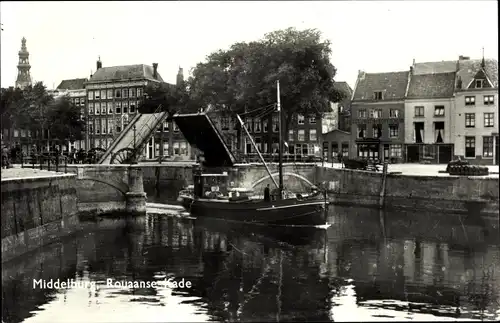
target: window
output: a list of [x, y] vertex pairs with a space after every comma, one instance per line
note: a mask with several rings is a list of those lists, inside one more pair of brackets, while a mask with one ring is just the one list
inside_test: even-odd
[[289, 130], [288, 140], [290, 141], [294, 141], [294, 130]]
[[98, 90], [94, 91], [94, 98], [97, 99], [95, 100], [100, 99], [100, 92], [101, 91]]
[[269, 121], [268, 123], [268, 118], [266, 117], [263, 121], [263, 132], [268, 132], [268, 127]]
[[137, 96], [138, 98], [143, 96], [143, 89], [141, 88], [137, 88]]
[[89, 125], [89, 133], [93, 134], [94, 132], [93, 125]]
[[366, 118], [366, 111], [365, 109], [361, 109], [359, 110], [358, 111], [358, 117], [361, 118]]
[[484, 105], [493, 105], [494, 103], [494, 95], [485, 95], [484, 98]]
[[373, 125], [372, 130], [372, 138], [380, 138], [382, 135], [382, 126], [380, 125]]
[[124, 98], [128, 98], [128, 89], [122, 89], [122, 97]]
[[94, 103], [89, 103], [89, 114], [94, 114]]
[[131, 98], [135, 98], [136, 96], [136, 89], [134, 88], [130, 88], [129, 91], [129, 97]]
[[113, 119], [108, 119], [107, 121], [107, 125], [108, 131], [111, 135], [112, 134], [114, 127], [114, 123]]
[[494, 113], [484, 113], [484, 127], [494, 127]]
[[475, 126], [475, 113], [465, 113], [465, 127], [468, 128], [474, 128]]
[[106, 103], [103, 102], [101, 105], [101, 113], [102, 115], [106, 115]]
[[188, 155], [187, 142], [184, 141], [180, 143], [180, 154], [183, 155]]
[[309, 118], [309, 124], [316, 124], [316, 116], [312, 116], [310, 117]]
[[162, 130], [163, 132], [167, 132], [169, 129], [169, 125], [168, 121], [164, 121], [163, 124]]
[[176, 122], [173, 122], [173, 130], [174, 132], [178, 132], [179, 130], [178, 126]]
[[115, 92], [115, 96], [116, 98], [120, 98], [121, 96], [121, 90], [117, 89]]
[[309, 132], [309, 140], [312, 141], [317, 141], [317, 134], [316, 129], [310, 129]]
[[304, 129], [300, 129], [299, 131], [298, 129], [298, 136], [297, 140], [300, 141], [305, 141], [305, 131]]
[[394, 157], [401, 158], [402, 156], [402, 145], [398, 144], [391, 144], [393, 145], [389, 145], [389, 155], [390, 157]]
[[443, 143], [444, 141], [444, 136], [445, 126], [444, 122], [434, 122], [435, 140], [436, 143]]
[[365, 138], [366, 134], [366, 125], [362, 124], [357, 126], [358, 129], [357, 134], [357, 138]]
[[100, 115], [100, 103], [98, 102], [96, 103], [95, 104], [95, 113], [96, 115]]
[[123, 113], [126, 113], [124, 114], [128, 113], [128, 102], [126, 101], [122, 103]]
[[107, 94], [106, 90], [101, 90], [101, 95], [100, 93], [101, 99], [105, 99], [107, 98]]
[[381, 91], [374, 91], [373, 98], [375, 100], [382, 100], [383, 98], [383, 92]]
[[135, 113], [136, 103], [135, 101], [131, 101], [130, 103], [129, 112], [131, 113]]
[[93, 91], [88, 91], [88, 100], [93, 100]]
[[113, 114], [113, 109], [112, 102], [107, 102], [108, 115], [109, 114]]
[[303, 125], [305, 123], [305, 119], [304, 115], [299, 114], [298, 117], [298, 123], [299, 125]]
[[117, 114], [121, 114], [121, 102], [115, 102], [115, 113]]
[[180, 155], [180, 143], [178, 142], [174, 142], [173, 145], [173, 154], [176, 155]]
[[491, 136], [484, 136], [483, 139], [483, 157], [493, 157], [493, 137]]
[[475, 96], [465, 96], [465, 105], [468, 106], [475, 105]]
[[470, 137], [466, 136], [465, 139], [465, 157], [468, 158], [474, 158], [475, 156], [475, 137]]
[[415, 106], [414, 109], [414, 113], [415, 111], [414, 116], [417, 117], [424, 117], [424, 107], [422, 106]]
[[227, 117], [221, 117], [221, 129], [224, 130], [229, 130], [229, 118]]
[[121, 132], [121, 126], [116, 126], [116, 132], [119, 132], [117, 133]]
[[[261, 120], [258, 118], [257, 118], [253, 120], [254, 126], [254, 131], [257, 132], [261, 132]], [[229, 128], [229, 118], [227, 119], [228, 125], [228, 130]]]
[[444, 116], [444, 106], [435, 106], [434, 115], [435, 116]]
[[382, 118], [382, 110], [380, 109], [374, 109], [370, 110], [370, 118]]
[[399, 126], [396, 124], [392, 124], [394, 125], [389, 125], [389, 134], [391, 138], [397, 138], [399, 135]]
[[343, 143], [341, 144], [342, 150], [342, 154], [344, 158], [347, 158], [349, 154], [349, 144], [347, 143]]
[[475, 87], [478, 88], [482, 88], [483, 86], [483, 81], [485, 80], [481, 79], [476, 79], [475, 82]]
[[397, 109], [390, 109], [390, 118], [398, 118], [399, 116], [399, 110]]
[[163, 142], [163, 156], [168, 156], [169, 154], [169, 143], [167, 142]]
[[278, 116], [273, 116], [272, 118], [272, 122], [273, 132], [278, 132], [279, 126], [279, 120]]
[[107, 97], [108, 99], [112, 99], [113, 97], [113, 91], [112, 89], [108, 89], [107, 92]]

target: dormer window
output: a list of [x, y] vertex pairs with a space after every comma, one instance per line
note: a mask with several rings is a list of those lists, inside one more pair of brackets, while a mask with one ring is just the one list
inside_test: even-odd
[[374, 91], [373, 95], [373, 99], [376, 100], [382, 100], [383, 96], [383, 92], [381, 91]]
[[475, 82], [475, 88], [482, 88], [483, 86], [483, 81], [485, 80], [481, 79], [476, 79]]

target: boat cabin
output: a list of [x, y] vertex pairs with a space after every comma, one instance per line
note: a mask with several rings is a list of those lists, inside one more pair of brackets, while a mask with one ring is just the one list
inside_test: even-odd
[[219, 173], [202, 173], [201, 170], [193, 170], [194, 190], [194, 196], [201, 198], [218, 198], [224, 196], [228, 196], [228, 176], [227, 172]]

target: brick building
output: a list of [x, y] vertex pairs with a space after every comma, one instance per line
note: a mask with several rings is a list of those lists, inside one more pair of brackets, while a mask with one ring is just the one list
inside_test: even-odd
[[351, 141], [350, 156], [354, 157], [384, 160], [390, 157], [399, 160], [403, 160], [404, 128], [404, 100], [407, 88], [410, 71], [382, 73], [367, 73], [360, 71], [356, 82], [351, 105]]
[[427, 74], [427, 70], [421, 69], [419, 64], [414, 64], [411, 69], [408, 91], [406, 96], [405, 105], [405, 162], [418, 162], [447, 163], [453, 158], [454, 128], [453, 120], [455, 107], [454, 88], [456, 72]]
[[[80, 115], [82, 119], [87, 120], [88, 116], [87, 114], [88, 110], [86, 108], [86, 99], [87, 97], [85, 87], [85, 83], [89, 80], [85, 78], [79, 78], [77, 79], [70, 79], [61, 81], [61, 82], [56, 89], [60, 94], [64, 95], [68, 95], [70, 100], [76, 107], [80, 108]], [[88, 138], [88, 132], [86, 132], [84, 140], [78, 140], [74, 142], [68, 142], [64, 150], [69, 149], [70, 152], [74, 149], [80, 149], [88, 150], [89, 145]]]

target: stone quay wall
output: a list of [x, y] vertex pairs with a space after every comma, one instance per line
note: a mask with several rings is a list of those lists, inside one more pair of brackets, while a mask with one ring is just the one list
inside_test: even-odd
[[[381, 195], [383, 184], [383, 174], [365, 171], [324, 167], [313, 164], [284, 164], [284, 170], [285, 186], [292, 191], [303, 192], [308, 189], [310, 183], [314, 184], [325, 183], [328, 188], [328, 195], [332, 203], [337, 204], [356, 205], [372, 207], [379, 207], [382, 201], [384, 207], [389, 207], [407, 209], [420, 209], [429, 211], [448, 212], [470, 212], [471, 205], [478, 204], [485, 204], [481, 212], [498, 216], [499, 208], [499, 178], [452, 176], [415, 176], [389, 173], [386, 178], [384, 193]], [[183, 187], [193, 183], [192, 174], [192, 165], [156, 164], [152, 165], [140, 165], [143, 171], [145, 191], [151, 194], [155, 189], [170, 193], [172, 200], [176, 197], [179, 190]], [[253, 187], [257, 193], [262, 191], [266, 184], [273, 184], [264, 166], [260, 164], [242, 164], [231, 168], [206, 170], [214, 173], [228, 171], [229, 180], [234, 182], [235, 186], [246, 187]], [[277, 174], [277, 164], [268, 164], [271, 173]]]
[[17, 256], [36, 249], [63, 236], [73, 233], [78, 226], [76, 180], [76, 176], [71, 174], [64, 174], [60, 175], [51, 175], [42, 177], [20, 178], [6, 178], [1, 180], [1, 221], [2, 249], [2, 263]]
[[357, 170], [316, 167], [316, 182], [326, 182], [329, 198], [336, 204], [362, 205], [372, 207], [379, 207], [382, 199], [384, 207], [408, 209], [416, 209], [443, 212], [481, 212], [499, 217], [499, 178], [491, 178], [468, 176], [415, 176], [395, 174], [387, 174], [385, 186], [385, 192], [381, 194], [383, 186], [383, 175], [379, 173]]

